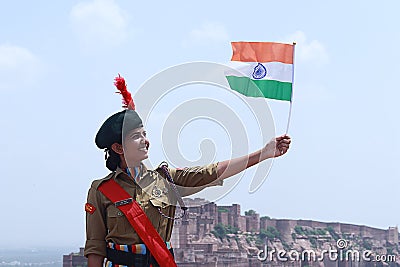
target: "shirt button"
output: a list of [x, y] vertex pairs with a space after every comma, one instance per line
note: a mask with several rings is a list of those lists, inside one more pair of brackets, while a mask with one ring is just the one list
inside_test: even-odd
[[120, 211], [118, 211], [117, 214], [118, 216], [122, 216], [122, 212]]

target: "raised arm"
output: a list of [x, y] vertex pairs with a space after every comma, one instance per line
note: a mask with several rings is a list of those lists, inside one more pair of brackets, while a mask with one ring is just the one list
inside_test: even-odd
[[248, 155], [224, 161], [218, 163], [217, 171], [219, 179], [223, 180], [236, 174], [264, 160], [269, 158], [278, 157], [284, 155], [288, 150], [291, 142], [291, 138], [287, 135], [283, 135], [278, 137], [274, 138], [263, 147], [263, 148]]

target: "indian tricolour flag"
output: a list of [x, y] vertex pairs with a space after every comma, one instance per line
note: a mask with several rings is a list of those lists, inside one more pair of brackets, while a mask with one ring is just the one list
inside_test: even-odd
[[293, 65], [294, 45], [288, 44], [269, 42], [232, 42], [233, 55], [232, 56], [233, 70], [225, 73], [229, 84], [232, 89], [247, 96], [271, 98], [272, 99], [291, 101], [292, 94], [293, 74]]

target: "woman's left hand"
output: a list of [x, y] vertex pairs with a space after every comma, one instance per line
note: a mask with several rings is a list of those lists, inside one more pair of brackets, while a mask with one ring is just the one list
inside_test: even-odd
[[288, 135], [284, 134], [284, 135], [277, 137], [273, 138], [269, 143], [268, 142], [262, 150], [262, 154], [266, 154], [267, 158], [278, 157], [284, 155], [288, 150], [291, 142], [291, 138]]

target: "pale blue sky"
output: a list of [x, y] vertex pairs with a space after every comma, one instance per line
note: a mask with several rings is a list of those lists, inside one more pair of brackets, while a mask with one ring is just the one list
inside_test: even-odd
[[[295, 87], [292, 120], [289, 132], [293, 139], [291, 150], [282, 158], [275, 161], [268, 179], [255, 194], [247, 194], [249, 181], [243, 181], [218, 204], [240, 203], [243, 211], [251, 208], [271, 217], [345, 222], [383, 228], [399, 225], [400, 153], [398, 114], [400, 59], [399, 2], [395, 1], [336, 1], [328, 3], [321, 1], [265, 1], [249, 2], [237, 1], [161, 2], [135, 3], [131, 1], [92, 0], [84, 1], [2, 1], [0, 12], [0, 122], [2, 126], [0, 159], [3, 175], [0, 182], [2, 247], [35, 246], [82, 246], [84, 242], [84, 205], [88, 188], [93, 179], [103, 177], [108, 173], [104, 165], [104, 153], [94, 146], [94, 136], [104, 118], [121, 109], [120, 97], [114, 94], [112, 80], [118, 72], [124, 75], [132, 92], [154, 74], [172, 65], [194, 61], [229, 62], [231, 54], [230, 41], [296, 41]], [[286, 127], [288, 103], [274, 101], [271, 105], [279, 135]], [[200, 136], [181, 139], [189, 158], [191, 145], [197, 153]], [[161, 158], [158, 147], [152, 145], [151, 157]], [[216, 146], [225, 147], [224, 139], [214, 135]], [[221, 152], [216, 160], [225, 160]]]

